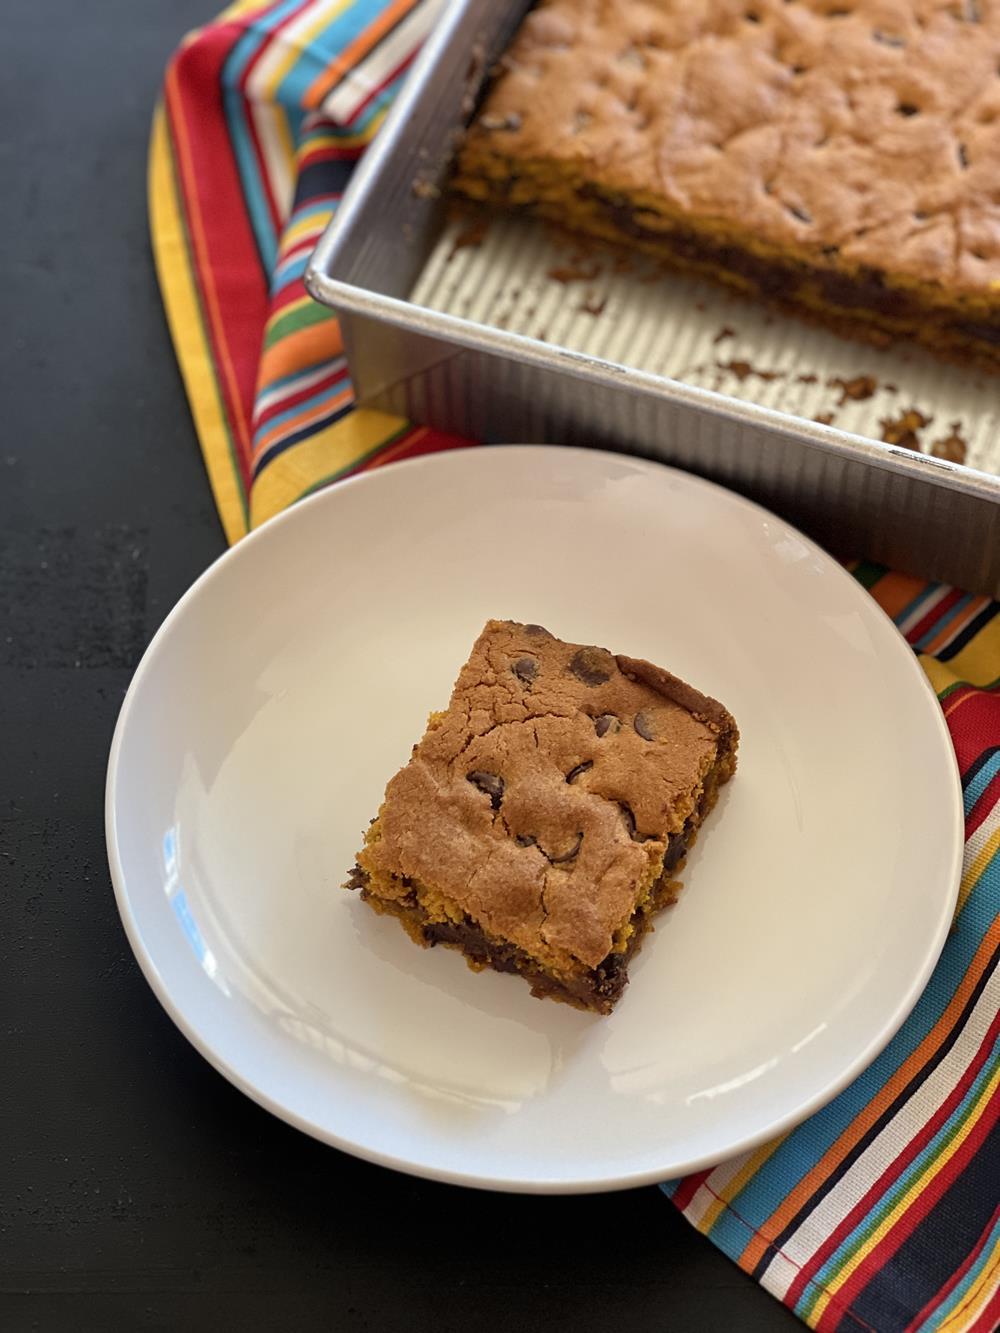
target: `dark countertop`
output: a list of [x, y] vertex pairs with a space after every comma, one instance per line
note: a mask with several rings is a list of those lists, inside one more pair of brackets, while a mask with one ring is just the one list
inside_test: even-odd
[[106, 0], [96, 8], [59, 0], [8, 0], [0, 131], [6, 185], [0, 197], [7, 297], [0, 357], [0, 738], [0, 858], [5, 916], [0, 938], [0, 1326], [5, 1330], [170, 1330], [453, 1329], [776, 1330], [800, 1325], [692, 1230], [657, 1190], [562, 1199], [493, 1195], [426, 1183], [355, 1161], [288, 1128], [235, 1091], [193, 1051], [155, 1001], [133, 960], [117, 917], [105, 859], [102, 804], [105, 762], [118, 706], [143, 647], [174, 601], [224, 546], [163, 319], [147, 241], [144, 164], [149, 117], [164, 62], [183, 32], [211, 15], [205, 0]]

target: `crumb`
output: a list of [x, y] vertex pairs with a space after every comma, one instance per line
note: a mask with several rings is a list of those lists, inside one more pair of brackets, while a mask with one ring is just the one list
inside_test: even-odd
[[716, 334], [713, 340], [713, 344], [717, 344], [727, 339], [736, 337], [736, 331], [730, 326], [724, 325]]
[[748, 362], [744, 360], [734, 360], [727, 362], [715, 362], [721, 371], [728, 372], [736, 376], [741, 382], [752, 376], [768, 381], [773, 381], [784, 377], [784, 372], [773, 370], [761, 370], [754, 367]]
[[962, 422], [957, 420], [950, 423], [949, 432], [947, 436], [933, 442], [930, 451], [933, 456], [955, 463], [964, 464], [966, 459], [967, 449], [967, 443], [961, 435]]
[[884, 392], [891, 393], [898, 393], [898, 387], [895, 383], [887, 382], [882, 387]]
[[897, 418], [884, 418], [879, 421], [882, 431], [882, 440], [887, 443], [920, 452], [920, 442], [918, 432], [932, 422], [933, 417], [928, 417], [915, 408], [908, 408]]
[[824, 412], [815, 416], [813, 420], [820, 424], [829, 425], [835, 421], [835, 413], [831, 412]]
[[803, 384], [814, 384], [818, 382], [818, 376], [813, 373], [805, 373], [797, 375], [796, 382]]
[[597, 277], [601, 271], [601, 266], [597, 263], [592, 261], [585, 265], [573, 266], [574, 265], [557, 266], [547, 270], [547, 276], [552, 279], [561, 283], [566, 284], [576, 281], [591, 281]]
[[625, 253], [620, 253], [615, 256], [613, 267], [614, 273], [628, 273], [633, 271], [634, 265], [632, 257]]
[[413, 181], [411, 188], [413, 194], [417, 197], [423, 199], [436, 199], [440, 197], [441, 191], [439, 187], [433, 182], [421, 177], [419, 177]]
[[856, 401], [863, 401], [873, 396], [878, 389], [878, 381], [872, 375], [859, 375], [849, 379], [838, 377], [830, 378], [827, 382], [828, 387], [839, 388], [842, 394], [836, 406], [844, 406], [849, 400]]
[[703, 312], [706, 308], [705, 304], [702, 300], [697, 300], [694, 304], [696, 310]]
[[600, 315], [606, 307], [607, 303], [607, 298], [597, 299], [591, 294], [578, 308], [581, 313], [586, 313], [596, 317]]
[[477, 219], [470, 222], [456, 235], [448, 256], [449, 262], [459, 250], [466, 248], [475, 248], [480, 246], [487, 235], [489, 224], [488, 219]]
[[516, 131], [521, 127], [522, 117], [516, 112], [510, 112], [506, 114], [495, 114], [489, 113], [480, 117], [478, 123], [482, 128], [491, 131]]
[[732, 360], [728, 363], [720, 362], [716, 362], [719, 369], [723, 371], [728, 371], [735, 375], [741, 382], [747, 379], [753, 372], [753, 368], [750, 363], [744, 360]]
[[484, 45], [480, 42], [475, 42], [472, 47], [469, 60], [464, 77], [466, 82], [476, 82], [481, 79], [486, 63], [486, 51]]

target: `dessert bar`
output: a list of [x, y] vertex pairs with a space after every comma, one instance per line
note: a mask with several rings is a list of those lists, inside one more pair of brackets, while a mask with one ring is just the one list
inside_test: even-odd
[[818, 320], [834, 330], [878, 342], [915, 339], [946, 355], [1000, 367], [1000, 0], [745, 0], [542, 0], [522, 25], [460, 153], [454, 189], [495, 209], [526, 209], [576, 231], [623, 244]]
[[602, 648], [562, 642], [540, 626], [490, 620], [457, 679], [447, 710], [433, 715], [408, 764], [390, 782], [348, 883], [375, 911], [396, 915], [415, 941], [423, 945], [445, 944], [462, 951], [471, 966], [520, 974], [535, 993], [608, 1014], [626, 986], [628, 965], [653, 917], [677, 893], [676, 873], [702, 822], [735, 768], [738, 731], [726, 707], [649, 662], [611, 654]]

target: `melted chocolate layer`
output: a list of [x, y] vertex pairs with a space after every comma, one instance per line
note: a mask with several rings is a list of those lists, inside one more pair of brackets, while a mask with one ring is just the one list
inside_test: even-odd
[[912, 321], [932, 317], [966, 337], [1000, 346], [1000, 316], [973, 321], [951, 316], [945, 311], [934, 311], [914, 292], [888, 285], [881, 271], [865, 266], [852, 273], [845, 273], [791, 259], [786, 261], [755, 255], [736, 246], [675, 226], [663, 231], [643, 225], [629, 206], [604, 199], [598, 192], [584, 188], [579, 192], [598, 200], [603, 215], [622, 233], [662, 247], [664, 252], [693, 263], [706, 264], [748, 279], [764, 296], [795, 301], [804, 286], [812, 287], [827, 305], [846, 312], [871, 311], [893, 320]]
[[[866, 315], [881, 316], [894, 323], [921, 327], [930, 323], [951, 343], [978, 343], [984, 356], [995, 361], [1000, 343], [1000, 314], [974, 315], [931, 305], [918, 292], [888, 284], [881, 270], [864, 265], [849, 273], [798, 259], [765, 257], [675, 223], [664, 229], [650, 227], [640, 220], [636, 209], [625, 196], [606, 193], [594, 185], [582, 184], [577, 191], [580, 198], [595, 203], [600, 215], [624, 237], [632, 237], [659, 249], [664, 259], [730, 273], [748, 281], [762, 296], [785, 304], [811, 307], [817, 300], [837, 318], [860, 320]], [[513, 172], [510, 181], [495, 184], [499, 204], [517, 177]], [[829, 248], [831, 259], [836, 255], [836, 247]], [[813, 301], [802, 299], [808, 292]]]
[[[461, 923], [428, 921], [426, 912], [413, 894], [410, 900], [379, 901], [379, 906], [396, 914], [418, 929], [425, 943], [431, 946], [441, 943], [457, 947], [473, 965], [522, 976], [530, 981], [533, 995], [559, 998], [578, 1007], [607, 1014], [611, 1011], [626, 986], [628, 963], [637, 951], [655, 913], [667, 902], [671, 875], [687, 852], [694, 835], [697, 821], [693, 816], [681, 831], [671, 839], [664, 857], [663, 870], [655, 888], [648, 909], [638, 909], [633, 917], [634, 930], [624, 951], [610, 954], [594, 969], [570, 980], [563, 980], [546, 971], [527, 953], [511, 944], [490, 938], [471, 917], [466, 916]], [[361, 898], [370, 902], [374, 897], [367, 888], [362, 888]]]

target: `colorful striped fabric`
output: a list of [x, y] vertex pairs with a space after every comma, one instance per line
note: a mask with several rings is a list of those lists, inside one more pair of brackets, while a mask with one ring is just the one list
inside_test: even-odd
[[275, 4], [238, 0], [213, 23], [188, 37], [168, 67], [161, 106], [154, 117], [149, 166], [149, 203], [154, 254], [170, 327], [223, 526], [230, 542], [314, 489], [344, 476], [403, 457], [465, 443], [382, 413], [356, 411], [337, 321], [306, 294], [302, 278], [309, 254], [336, 208], [353, 166], [383, 119], [389, 102], [443, 0], [287, 0]]
[[889, 1333], [906, 1330], [991, 1330], [1000, 1320], [1000, 604], [861, 563], [854, 570], [916, 650], [940, 699], [957, 752], [965, 792], [966, 853], [956, 923], [931, 982], [897, 1037], [855, 1083], [818, 1114], [780, 1139], [715, 1168], [663, 1186], [692, 1223], [815, 1329], [845, 1332], [861, 1329]]
[[[467, 443], [381, 413], [355, 409], [336, 320], [309, 299], [301, 282], [308, 254], [335, 209], [354, 163], [370, 139], [442, 0], [242, 0], [184, 43], [169, 67], [152, 134], [149, 179], [153, 245], [168, 318], [220, 515], [230, 541], [319, 486], [395, 459]], [[981, 1333], [1000, 1324], [1000, 616], [999, 604], [859, 563], [854, 572], [913, 644], [943, 705], [963, 775], [967, 832], [965, 868], [955, 926], [929, 986], [899, 1034], [856, 1082], [810, 1121], [752, 1153], [662, 1187], [693, 1224], [815, 1329], [891, 1333], [921, 1329]]]

